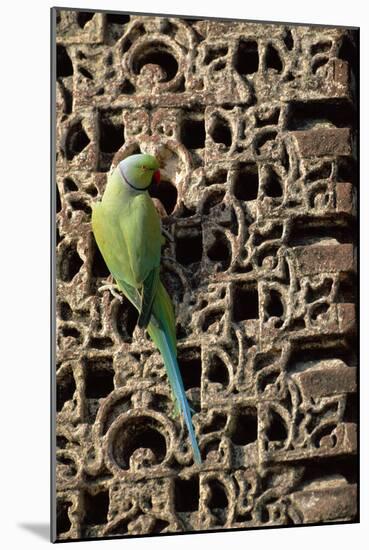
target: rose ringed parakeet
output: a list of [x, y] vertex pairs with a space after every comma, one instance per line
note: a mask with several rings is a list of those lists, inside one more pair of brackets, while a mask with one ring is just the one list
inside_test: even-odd
[[148, 191], [151, 184], [160, 181], [159, 163], [155, 157], [147, 154], [132, 155], [121, 161], [108, 178], [107, 185], [101, 201], [94, 204], [92, 211], [92, 227], [95, 239], [106, 264], [122, 293], [126, 296], [139, 312], [138, 325], [146, 329], [162, 356], [174, 398], [176, 411], [183, 414], [188, 431], [195, 461], [201, 464], [201, 457], [192, 422], [190, 409], [187, 400], [177, 360], [175, 324], [175, 320], [172, 302], [160, 279], [160, 261], [163, 239], [160, 219]]

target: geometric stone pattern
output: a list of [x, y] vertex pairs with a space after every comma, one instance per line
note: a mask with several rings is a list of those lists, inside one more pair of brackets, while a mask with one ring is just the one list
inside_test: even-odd
[[[336, 522], [356, 521], [356, 484], [357, 370], [355, 305], [356, 89], [356, 31], [343, 28], [319, 27], [84, 12], [62, 9], [53, 12], [56, 18], [57, 68], [56, 96], [57, 262], [57, 472], [57, 540], [97, 537]], [[200, 467], [193, 463], [186, 430], [174, 413], [170, 390], [160, 355], [144, 332], [136, 328], [137, 313], [129, 303], [98, 290], [109, 274], [92, 237], [90, 218], [92, 203], [102, 197], [109, 169], [127, 155], [143, 151], [159, 156], [163, 180], [153, 196], [164, 226], [174, 239], [163, 247], [161, 277], [172, 298], [176, 313], [179, 362], [187, 394], [196, 413], [192, 416], [204, 462]]]

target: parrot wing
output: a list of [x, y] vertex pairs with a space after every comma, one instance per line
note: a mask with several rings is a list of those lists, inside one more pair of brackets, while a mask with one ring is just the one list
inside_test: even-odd
[[[143, 233], [136, 228], [127, 228], [125, 224], [117, 223], [113, 224], [109, 217], [105, 215], [103, 203], [95, 203], [93, 207], [92, 220], [92, 226], [95, 238], [105, 261], [111, 273], [120, 286], [122, 290], [138, 310], [140, 314], [138, 322], [140, 327], [146, 327], [150, 319], [153, 303], [158, 286], [160, 269], [159, 265], [160, 259], [160, 246], [158, 257], [156, 246], [151, 244], [150, 236], [155, 237], [155, 224], [149, 222], [148, 238], [144, 240], [139, 236]], [[154, 263], [157, 256], [158, 264], [151, 269], [139, 286], [138, 281], [142, 279], [146, 266]], [[126, 239], [136, 233], [135, 243], [128, 244]], [[137, 215], [133, 217], [134, 226], [141, 221]], [[146, 223], [149, 213], [144, 209], [140, 212], [146, 214]]]
[[92, 208], [92, 217], [91, 221], [92, 225], [93, 233], [99, 249], [110, 272], [116, 280], [125, 280], [128, 284], [133, 285], [135, 280], [132, 273], [130, 265], [129, 256], [124, 238], [118, 224], [112, 222], [105, 212], [103, 203], [97, 201]]
[[135, 280], [135, 286], [140, 289], [141, 297], [141, 302], [140, 315], [138, 321], [139, 327], [146, 327], [150, 318], [154, 299], [158, 288], [160, 268], [161, 244], [162, 246], [160, 220], [150, 196], [145, 194], [141, 194], [131, 199], [129, 206], [129, 210], [125, 209], [120, 216], [119, 221], [123, 239], [127, 243], [127, 247], [130, 263], [132, 273]]

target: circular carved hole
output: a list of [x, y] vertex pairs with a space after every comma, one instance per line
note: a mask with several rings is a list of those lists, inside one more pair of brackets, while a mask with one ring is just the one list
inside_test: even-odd
[[176, 76], [178, 69], [178, 64], [176, 59], [165, 44], [160, 42], [154, 42], [147, 47], [141, 52], [137, 56], [133, 64], [133, 70], [136, 75], [140, 74], [141, 70], [144, 66], [149, 64], [156, 65], [162, 68], [165, 74], [163, 81], [167, 82], [171, 80]]
[[149, 192], [150, 196], [154, 198], [158, 198], [163, 205], [167, 214], [170, 215], [173, 211], [176, 205], [178, 192], [176, 187], [169, 181], [163, 180], [159, 182], [161, 183], [151, 186]]
[[[166, 442], [165, 438], [162, 434], [162, 427], [160, 423], [152, 417], [146, 416], [141, 416], [129, 420], [120, 428], [116, 434], [112, 445], [113, 451], [113, 456], [115, 461], [119, 467], [125, 470], [129, 469], [130, 459], [134, 452], [139, 449], [151, 451], [150, 456], [150, 462], [154, 464], [159, 464], [164, 460], [167, 450]], [[145, 452], [145, 457], [149, 454]]]
[[312, 71], [315, 75], [316, 74], [319, 68], [322, 67], [328, 63], [328, 58], [326, 57], [321, 57], [317, 59], [312, 63]]

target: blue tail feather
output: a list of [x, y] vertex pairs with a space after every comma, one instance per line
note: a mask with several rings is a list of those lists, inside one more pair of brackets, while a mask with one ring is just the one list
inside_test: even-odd
[[[148, 333], [159, 350], [162, 356], [168, 377], [175, 399], [175, 407], [177, 411], [182, 413], [187, 427], [195, 461], [197, 464], [201, 464], [201, 456], [192, 422], [191, 411], [187, 400], [183, 383], [177, 360], [176, 353], [175, 319], [170, 299], [162, 284], [159, 282], [158, 294], [154, 301], [153, 308], [153, 314], [147, 328]], [[136, 290], [120, 280], [118, 280], [119, 285], [124, 293], [139, 311], [140, 305]]]
[[193, 451], [194, 458], [196, 463], [201, 464], [201, 456], [193, 426], [192, 421], [190, 408], [186, 397], [181, 375], [175, 353], [173, 351], [170, 341], [165, 332], [161, 327], [153, 327], [150, 322], [148, 329], [150, 335], [159, 349], [163, 358], [169, 381], [179, 409], [182, 413], [186, 424]]

